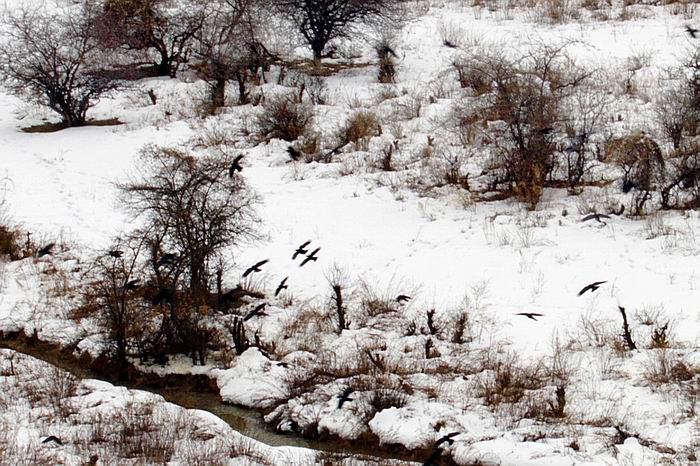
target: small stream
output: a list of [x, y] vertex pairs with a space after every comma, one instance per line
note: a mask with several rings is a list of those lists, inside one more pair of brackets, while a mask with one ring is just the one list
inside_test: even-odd
[[278, 433], [265, 422], [261, 411], [224, 403], [212, 386], [212, 381], [205, 376], [177, 375], [162, 377], [144, 373], [142, 379], [125, 382], [118, 382], [105, 371], [98, 371], [93, 368], [88, 368], [67, 351], [59, 349], [53, 345], [28, 338], [23, 335], [3, 335], [0, 331], [0, 347], [14, 350], [44, 361], [69, 372], [81, 379], [98, 379], [129, 388], [149, 391], [163, 396], [167, 401], [189, 409], [198, 409], [210, 412], [227, 422], [233, 429], [244, 435], [271, 446], [289, 446], [305, 448], [332, 453], [351, 454], [389, 459], [416, 460], [416, 454], [402, 448], [385, 448], [373, 443], [348, 442], [341, 439], [315, 440], [305, 438], [297, 434]]

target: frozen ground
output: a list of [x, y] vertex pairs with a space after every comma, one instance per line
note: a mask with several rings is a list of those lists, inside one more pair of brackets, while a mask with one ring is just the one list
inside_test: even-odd
[[[267, 241], [231, 253], [236, 262], [226, 282], [236, 284], [239, 272], [260, 259], [271, 259], [259, 284], [270, 293], [282, 277], [289, 276], [290, 295], [272, 302], [267, 316], [247, 322], [249, 333], [258, 331], [280, 365], [253, 348], [231, 362], [214, 362], [204, 369], [176, 359], [164, 370], [209, 372], [218, 381], [224, 399], [248, 406], [275, 408], [268, 418], [283, 430], [309, 429], [354, 438], [370, 433], [383, 442], [426, 448], [447, 432], [460, 432], [449, 452], [460, 465], [477, 460], [514, 464], [685, 464], [697, 457], [699, 429], [696, 412], [700, 337], [699, 212], [662, 212], [641, 220], [617, 216], [603, 223], [580, 221], [586, 206], [618, 205], [625, 200], [616, 185], [587, 189], [580, 197], [549, 189], [534, 212], [512, 201], [473, 203], [463, 194], [446, 188], [422, 197], [407, 187], [400, 173], [375, 173], [360, 162], [368, 155], [360, 151], [344, 155], [330, 164], [289, 164], [284, 142], [255, 146], [242, 137], [250, 107], [237, 108], [203, 123], [193, 111], [202, 86], [186, 80], [145, 80], [132, 89], [100, 103], [92, 115], [96, 118], [118, 117], [125, 125], [68, 129], [56, 133], [26, 134], [19, 129], [41, 121], [45, 113], [0, 93], [0, 142], [9, 216], [33, 232], [37, 241], [61, 239], [68, 250], [52, 257], [7, 264], [1, 277], [0, 329], [21, 330], [98, 354], [105, 346], [91, 321], [68, 320], [72, 297], [57, 298], [58, 290], [72, 287], [87, 256], [107, 246], [111, 237], [130, 228], [118, 205], [112, 183], [135, 171], [136, 152], [146, 143], [180, 144], [218, 124], [239, 136], [246, 153], [244, 175], [264, 199], [260, 212]], [[400, 38], [397, 89], [426, 98], [440, 82], [454, 88], [454, 75], [444, 75], [457, 51], [441, 46], [440, 26], [458, 24], [465, 36], [516, 49], [527, 42], [572, 39], [577, 60], [610, 71], [608, 85], [617, 99], [610, 111], [617, 133], [640, 129], [653, 132], [651, 103], [661, 68], [675, 63], [690, 45], [682, 26], [698, 18], [671, 14], [671, 8], [638, 8], [640, 18], [549, 25], [534, 21], [528, 11], [462, 7], [447, 2], [433, 2], [426, 14], [406, 27]], [[354, 108], [376, 106], [375, 67], [346, 70], [328, 79], [330, 103], [317, 108], [319, 128], [329, 136]], [[493, 375], [538, 364], [548, 375], [515, 403], [487, 405], [483, 399]], [[399, 120], [405, 153], [420, 151], [428, 135], [442, 135], [440, 119], [451, 103], [450, 93], [432, 104], [425, 98], [421, 117]], [[326, 277], [335, 263], [347, 272], [351, 328], [338, 336], [325, 324], [330, 293]], [[548, 410], [560, 381], [552, 375], [560, 362], [567, 367], [567, 418], [538, 420], [536, 413]], [[372, 289], [386, 303], [402, 292], [414, 298], [386, 315], [364, 316], [361, 303]], [[616, 352], [613, 342], [621, 331], [619, 305], [627, 308], [641, 351]], [[308, 239], [321, 248], [319, 261], [301, 268], [290, 257], [295, 247]], [[634, 78], [640, 93], [632, 97], [618, 94], [620, 77], [636, 58], [643, 63]], [[673, 344], [669, 349], [648, 349], [652, 331], [669, 321]], [[452, 343], [454, 324], [465, 311], [471, 316], [463, 344]], [[325, 367], [332, 375], [303, 389], [299, 381]], [[344, 410], [337, 410], [338, 396], [348, 385], [358, 392]], [[584, 284], [607, 280], [598, 292], [576, 296]], [[371, 148], [399, 137], [395, 123]], [[146, 105], [145, 90], [154, 89], [159, 98], [156, 106]], [[425, 312], [435, 308], [435, 332], [428, 328]], [[514, 314], [522, 312], [543, 313], [537, 322]], [[679, 377], [671, 371], [682, 363], [689, 373]], [[557, 362], [555, 347], [565, 361]]]

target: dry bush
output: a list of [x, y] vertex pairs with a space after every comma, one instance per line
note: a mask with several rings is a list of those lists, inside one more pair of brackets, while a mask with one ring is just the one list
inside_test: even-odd
[[306, 104], [296, 102], [291, 95], [282, 95], [267, 99], [262, 107], [262, 111], [256, 117], [256, 137], [262, 141], [269, 141], [276, 138], [291, 142], [295, 141], [310, 130], [313, 124], [314, 117], [312, 107]]
[[493, 406], [503, 403], [516, 403], [523, 397], [528, 390], [536, 390], [542, 388], [545, 383], [545, 372], [543, 366], [538, 364], [528, 366], [523, 364], [515, 353], [507, 352], [495, 355], [487, 361], [483, 372], [476, 381], [476, 393], [488, 405]]
[[504, 50], [488, 49], [466, 57], [462, 66], [458, 67], [458, 73], [464, 85], [473, 86], [480, 94], [476, 100], [469, 101], [458, 110], [467, 110], [456, 119], [473, 133], [479, 120], [484, 120], [483, 126], [487, 129], [483, 142], [489, 145], [491, 156], [490, 167], [486, 174], [490, 177], [491, 190], [500, 190], [519, 199], [534, 208], [539, 200], [546, 183], [554, 183], [553, 176], [558, 163], [557, 140], [565, 130], [566, 123], [571, 119], [563, 102], [572, 95], [575, 89], [589, 78], [590, 73], [576, 66], [567, 52], [570, 42], [556, 45], [537, 43], [519, 57], [509, 57]]
[[649, 136], [642, 131], [631, 135], [610, 140], [605, 146], [605, 161], [618, 166], [623, 171], [622, 188], [625, 193], [634, 190], [633, 211], [634, 215], [641, 215], [645, 204], [651, 197], [651, 193], [663, 185], [665, 174], [665, 161], [659, 145]]
[[367, 151], [371, 139], [382, 134], [381, 122], [375, 112], [367, 110], [359, 110], [352, 114], [338, 132], [337, 137], [340, 145], [346, 145], [351, 143], [355, 143], [357, 150]]
[[393, 36], [384, 34], [375, 46], [375, 50], [378, 60], [378, 81], [383, 84], [395, 83], [396, 69], [395, 59], [398, 57], [395, 51], [395, 39]]
[[21, 244], [22, 232], [15, 226], [13, 226], [5, 212], [6, 207], [3, 190], [6, 188], [6, 183], [10, 180], [6, 179], [0, 179], [0, 258], [7, 257], [11, 260], [18, 260], [25, 257], [25, 253]]
[[690, 381], [695, 377], [700, 374], [700, 367], [694, 367], [684, 355], [677, 351], [661, 348], [662, 349], [649, 350], [647, 354], [647, 358], [643, 368], [643, 376], [648, 383], [653, 384], [659, 384], [678, 383]]

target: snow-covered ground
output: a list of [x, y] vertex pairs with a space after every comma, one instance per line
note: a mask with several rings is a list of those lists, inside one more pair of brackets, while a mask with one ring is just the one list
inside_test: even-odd
[[[272, 410], [267, 418], [282, 430], [318, 431], [355, 439], [371, 434], [384, 443], [427, 449], [443, 434], [460, 432], [447, 449], [458, 464], [480, 461], [501, 464], [687, 464], [697, 460], [700, 431], [696, 410], [700, 370], [700, 215], [697, 211], [657, 213], [646, 218], [613, 217], [605, 222], [581, 221], [583, 213], [627, 201], [616, 185], [586, 188], [580, 196], [568, 196], [565, 190], [547, 190], [534, 212], [511, 200], [476, 204], [468, 194], [448, 188], [420, 194], [408, 186], [410, 170], [382, 173], [368, 168], [368, 152], [346, 152], [328, 164], [289, 163], [285, 142], [254, 145], [243, 136], [254, 107], [231, 107], [225, 114], [202, 121], [194, 109], [203, 87], [185, 75], [179, 80], [152, 79], [101, 103], [91, 112], [94, 118], [120, 118], [124, 125], [65, 129], [56, 133], [30, 134], [19, 131], [49, 115], [5, 94], [0, 94], [0, 176], [7, 177], [5, 196], [9, 214], [40, 242], [60, 239], [68, 250], [49, 257], [5, 264], [1, 276], [0, 330], [20, 330], [97, 354], [105, 348], [94, 322], [69, 320], [73, 297], [55, 292], [73, 287], [87, 256], [108, 246], [111, 237], [130, 228], [112, 184], [139, 170], [134, 161], [143, 144], [188, 145], [192, 138], [218, 125], [237, 137], [246, 154], [243, 173], [262, 198], [263, 242], [231, 252], [236, 264], [225, 281], [232, 287], [243, 269], [259, 260], [269, 259], [259, 283], [269, 294], [267, 315], [246, 322], [249, 335], [258, 332], [270, 355], [253, 348], [229, 362], [216, 361], [203, 368], [175, 358], [168, 367], [145, 369], [208, 373], [218, 381], [224, 400]], [[370, 143], [371, 153], [397, 138], [404, 156], [421, 151], [428, 136], [443, 137], [446, 114], [459, 91], [454, 75], [447, 73], [458, 50], [443, 46], [440, 31], [446, 25], [462, 28], [464, 40], [498, 43], [503, 49], [520, 50], [533, 43], [572, 40], [571, 52], [581, 63], [608, 71], [613, 131], [623, 134], [640, 128], [654, 134], [652, 102], [663, 67], [677, 64], [690, 43], [683, 27], [698, 16], [673, 15], [671, 7], [633, 7], [631, 19], [591, 20], [552, 25], [536, 20], [527, 10], [462, 6], [451, 2], [420, 2], [427, 10], [404, 29], [397, 40], [399, 64], [395, 94], [422, 100], [420, 118], [391, 118], [390, 103], [377, 104], [377, 94], [387, 86], [376, 84], [376, 67], [349, 69], [327, 78], [329, 104], [316, 107], [318, 129], [328, 138], [356, 107], [374, 108], [384, 118], [385, 132]], [[346, 271], [350, 329], [335, 335], [328, 279], [334, 265]], [[485, 402], [505, 373], [527, 384], [516, 400]], [[627, 309], [640, 351], [621, 350], [619, 305]], [[302, 268], [290, 258], [296, 246], [308, 240], [321, 249], [318, 261]], [[634, 74], [637, 95], [621, 95], [620, 82], [634, 60], [642, 64]], [[669, 322], [669, 349], [649, 349], [652, 332]], [[559, 386], [566, 386], [566, 417], [553, 417]], [[370, 314], [366, 303], [372, 295], [392, 311]], [[288, 294], [273, 300], [274, 287], [289, 275]], [[596, 281], [607, 281], [598, 291], [576, 296], [581, 287]], [[41, 427], [22, 434], [24, 445], [36, 445]], [[343, 409], [338, 409], [338, 396], [349, 386], [355, 391]], [[154, 89], [159, 104], [148, 106], [145, 91]], [[443, 97], [430, 100], [438, 85], [448, 88]], [[413, 298], [400, 306], [393, 299], [403, 293]], [[543, 314], [535, 320], [515, 314], [524, 312]], [[454, 338], [461, 318], [464, 338]], [[312, 374], [323, 374], [313, 383], [302, 383]], [[435, 309], [430, 325], [426, 313]]]

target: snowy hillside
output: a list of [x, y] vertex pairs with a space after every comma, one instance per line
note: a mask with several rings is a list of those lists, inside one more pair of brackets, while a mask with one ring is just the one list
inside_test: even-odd
[[[94, 120], [118, 119], [122, 125], [67, 128], [54, 132], [26, 132], [22, 130], [56, 120], [57, 115], [7, 92], [0, 93], [0, 152], [4, 215], [38, 246], [56, 242], [54, 253], [0, 264], [0, 332], [21, 332], [97, 357], [113, 348], [99, 318], [78, 311], [92, 261], [113, 246], [112, 239], [140, 225], [125, 209], [116, 184], [144, 175], [138, 152], [147, 144], [182, 148], [192, 154], [243, 154], [241, 174], [261, 201], [256, 210], [261, 239], [226, 249], [223, 289], [241, 284], [252, 293], [231, 308], [207, 313], [201, 324], [223, 344], [211, 351], [204, 365], [193, 365], [190, 355], [170, 355], [165, 365], [137, 357], [134, 343], [130, 361], [145, 372], [205, 373], [217, 382], [223, 401], [263, 410], [266, 421], [280, 431], [430, 453], [441, 436], [457, 433], [440, 447], [444, 464], [577, 465], [697, 464], [700, 435], [697, 400], [700, 383], [700, 213], [697, 208], [660, 209], [657, 193], [638, 216], [632, 213], [637, 191], [622, 191], [622, 168], [603, 156], [612, 140], [645, 131], [667, 155], [673, 146], [659, 123], [659, 100], [677, 81], [677, 69], [700, 44], [684, 31], [700, 15], [694, 3], [575, 8], [576, 2], [535, 2], [529, 7], [492, 2], [412, 1], [414, 16], [393, 39], [397, 71], [394, 83], [378, 84], [374, 39], [338, 42], [339, 57], [325, 60], [342, 68], [323, 78], [321, 103], [307, 92], [321, 155], [334, 148], [346, 122], [361, 111], [373, 113], [381, 129], [313, 161], [291, 161], [287, 140], [260, 141], [254, 126], [265, 105], [236, 105], [235, 85], [229, 85], [226, 106], [214, 116], [201, 113], [207, 87], [190, 68], [173, 78], [144, 78], [102, 99], [87, 115]], [[487, 174], [498, 149], [498, 120], [484, 117], [491, 109], [479, 107], [474, 137], [455, 127], [455, 111], [465, 105], [481, 105], [476, 89], [460, 85], [456, 63], [466, 63], [484, 49], [523, 61], [542, 45], [567, 44], [563, 68], [590, 70], [586, 99], [603, 98], [600, 121], [591, 132], [590, 158], [582, 185], [568, 190], [565, 184], [545, 186], [535, 206], [498, 193]], [[79, 443], [81, 427], [64, 420], [48, 428], [44, 417], [16, 401], [0, 399], [0, 441], [13, 434], [17, 443], [2, 465], [37, 447], [40, 436], [58, 431]], [[188, 458], [210, 443], [239, 438], [229, 427], [207, 415], [186, 411], [210, 432], [176, 448], [170, 464], [192, 464]], [[295, 88], [293, 71], [274, 64], [264, 82], [250, 91], [269, 100]], [[117, 403], [130, 392], [94, 382], [84, 382], [75, 403]], [[572, 112], [551, 129], [558, 154], [568, 150], [582, 113]], [[260, 446], [256, 453], [275, 465], [311, 460]], [[84, 451], [71, 447], [40, 459], [78, 465]], [[300, 267], [303, 257], [291, 259], [296, 248], [310, 240], [305, 253], [320, 247], [317, 260]], [[568, 4], [561, 22], [545, 16], [548, 3]], [[231, 328], [240, 321], [249, 344], [239, 352]], [[12, 354], [2, 350], [3, 385], [17, 387], [7, 368]], [[260, 271], [243, 278], [244, 270], [267, 258]], [[288, 52], [297, 58], [308, 54], [301, 46]], [[287, 288], [275, 296], [276, 287], [287, 276]], [[10, 427], [21, 413], [23, 428]], [[342, 289], [342, 305], [332, 286]], [[600, 287], [579, 292], [596, 281]]]

